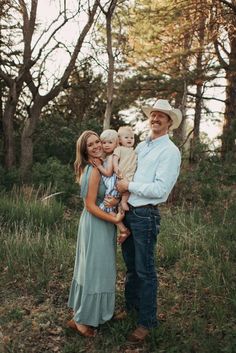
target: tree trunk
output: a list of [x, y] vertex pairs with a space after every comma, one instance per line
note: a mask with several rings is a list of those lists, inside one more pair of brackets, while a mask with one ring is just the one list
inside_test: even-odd
[[13, 134], [13, 121], [14, 113], [12, 107], [8, 108], [10, 109], [5, 110], [5, 111], [2, 118], [3, 134], [4, 155], [4, 165], [6, 170], [10, 170], [15, 164], [15, 146]]
[[181, 110], [182, 114], [182, 120], [180, 125], [178, 128], [178, 129], [173, 130], [173, 136], [178, 146], [182, 145], [186, 135], [186, 127], [185, 129], [186, 121], [185, 123], [186, 117], [186, 110], [187, 90], [187, 86], [186, 81], [184, 81], [180, 91], [176, 97], [175, 102], [175, 106]]
[[226, 90], [226, 102], [224, 118], [224, 122], [222, 138], [222, 159], [224, 160], [228, 155], [232, 155], [236, 159], [235, 151], [236, 152], [235, 144], [236, 136], [236, 39], [233, 35], [230, 42], [231, 51], [229, 55], [229, 63], [228, 67], [226, 71], [226, 79], [227, 83]]
[[197, 148], [199, 144], [200, 140], [200, 124], [201, 120], [202, 100], [202, 96], [203, 84], [198, 82], [196, 92], [195, 110], [194, 121], [193, 136], [190, 142], [190, 146], [189, 161], [191, 163], [196, 163], [199, 159], [199, 152]]
[[[182, 79], [181, 86], [175, 101], [175, 106], [181, 110], [182, 114], [182, 120], [180, 125], [177, 129], [173, 131], [173, 136], [178, 146], [182, 145], [184, 141], [186, 134], [186, 116], [187, 94], [187, 90], [188, 80], [187, 82], [188, 76], [189, 64], [187, 60], [184, 58], [180, 58], [179, 64], [178, 64], [180, 76], [182, 75]], [[190, 49], [191, 45], [191, 38], [189, 34], [190, 33], [185, 33], [183, 40], [183, 47], [184, 51], [188, 51]]]
[[[214, 44], [216, 53], [221, 66], [225, 70], [226, 76], [226, 92], [225, 109], [223, 131], [221, 138], [222, 140], [221, 157], [223, 161], [228, 157], [232, 157], [236, 160], [236, 148], [235, 144], [236, 138], [236, 18], [235, 14], [236, 10], [236, 4], [235, 0], [231, 2], [221, 0], [219, 3], [227, 6], [228, 7], [227, 11], [224, 11], [224, 6], [221, 7], [222, 13], [222, 17], [225, 21], [226, 25], [223, 24], [223, 28], [227, 30], [228, 37], [227, 50], [225, 48], [225, 43], [220, 42], [221, 37], [215, 39]], [[224, 49], [223, 53], [227, 55], [227, 61], [222, 54], [222, 47]]]
[[[21, 175], [23, 179], [27, 176], [33, 161], [33, 135], [37, 126], [42, 108], [57, 96], [64, 88], [75, 65], [79, 53], [83, 44], [84, 40], [94, 21], [95, 15], [100, 4], [100, 0], [95, 0], [92, 6], [88, 1], [88, 19], [80, 33], [76, 44], [71, 55], [69, 62], [61, 77], [48, 93], [44, 97], [38, 94], [41, 84], [41, 79], [46, 58], [42, 58], [45, 49], [56, 33], [67, 23], [68, 19], [66, 16], [61, 25], [57, 24], [55, 29], [49, 36], [48, 40], [38, 48], [36, 57], [32, 55], [32, 40], [36, 26], [36, 17], [38, 0], [32, 0], [28, 2], [21, 0], [19, 2], [19, 12], [23, 19], [23, 24], [22, 28], [24, 47], [21, 60], [17, 56], [17, 61], [22, 62], [17, 75], [14, 79], [0, 67], [0, 76], [5, 82], [9, 90], [9, 97], [5, 107], [5, 111], [3, 115], [3, 127], [5, 139], [4, 143], [6, 152], [6, 167], [9, 169], [15, 162], [13, 134], [13, 119], [20, 94], [23, 92], [22, 88], [24, 83], [26, 83], [32, 96], [32, 104], [28, 118], [25, 122], [22, 133], [21, 142], [21, 148], [20, 167]], [[13, 47], [12, 49], [11, 55], [15, 55]], [[30, 3], [31, 7], [29, 12]]]
[[[200, 12], [201, 18], [198, 30], [198, 35], [199, 47], [197, 56], [196, 69], [197, 74], [196, 85], [196, 90], [195, 111], [194, 120], [193, 137], [191, 141], [190, 148], [190, 152], [189, 159], [190, 163], [196, 163], [199, 159], [199, 153], [198, 148], [200, 140], [200, 126], [201, 120], [202, 104], [203, 84], [203, 80], [202, 78], [204, 73], [203, 62], [203, 52], [205, 37], [205, 26], [206, 20], [204, 11]], [[202, 3], [201, 6], [202, 9]]]
[[203, 85], [202, 83], [198, 83], [197, 86], [196, 95], [195, 108], [194, 125], [194, 129], [193, 136], [195, 140], [199, 140], [200, 132], [201, 113], [202, 107], [202, 95]]
[[117, 0], [112, 0], [108, 10], [107, 12], [103, 11], [106, 15], [106, 29], [107, 43], [108, 65], [108, 70], [107, 91], [107, 100], [105, 114], [104, 118], [103, 127], [104, 130], [110, 128], [110, 124], [112, 112], [113, 104], [114, 79], [114, 57], [112, 47], [112, 18], [117, 2]]
[[3, 134], [4, 146], [4, 165], [6, 169], [6, 170], [10, 170], [15, 164], [16, 160], [15, 155], [15, 149], [14, 132], [13, 121], [16, 110], [16, 106], [18, 101], [19, 96], [16, 92], [16, 87], [15, 82], [9, 89], [8, 97], [2, 117]]
[[42, 96], [38, 96], [29, 112], [29, 116], [25, 122], [22, 133], [21, 138], [21, 146], [20, 167], [20, 171], [21, 177], [23, 181], [27, 181], [30, 173], [33, 162], [33, 148], [34, 140], [33, 142], [34, 133], [39, 121], [41, 112], [44, 105]]

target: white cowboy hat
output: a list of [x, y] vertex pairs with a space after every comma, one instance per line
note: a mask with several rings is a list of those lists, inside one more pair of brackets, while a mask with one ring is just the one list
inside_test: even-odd
[[182, 120], [182, 114], [180, 110], [172, 108], [167, 100], [163, 99], [158, 99], [153, 106], [143, 106], [142, 109], [145, 114], [148, 118], [150, 117], [150, 113], [154, 111], [158, 111], [162, 112], [166, 114], [170, 117], [172, 121], [172, 125], [170, 126], [170, 130], [173, 130], [178, 128]]

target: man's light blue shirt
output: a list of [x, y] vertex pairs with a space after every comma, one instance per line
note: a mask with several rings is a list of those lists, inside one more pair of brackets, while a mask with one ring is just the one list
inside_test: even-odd
[[177, 180], [180, 171], [181, 157], [180, 152], [176, 145], [172, 142], [167, 134], [153, 140], [149, 138], [145, 141], [141, 142], [136, 148], [137, 157], [137, 168], [132, 182], [130, 182], [128, 190], [131, 193], [128, 202], [133, 206], [138, 206], [150, 204], [156, 205], [166, 201], [171, 191]]

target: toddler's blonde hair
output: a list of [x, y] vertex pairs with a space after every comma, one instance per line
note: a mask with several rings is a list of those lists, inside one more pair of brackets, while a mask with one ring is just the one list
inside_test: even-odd
[[127, 132], [129, 132], [133, 134], [134, 136], [134, 133], [131, 127], [129, 126], [121, 126], [118, 130], [118, 136], [119, 136]]
[[100, 136], [101, 141], [107, 140], [111, 140], [118, 141], [118, 134], [116, 130], [112, 129], [107, 129], [103, 131]]

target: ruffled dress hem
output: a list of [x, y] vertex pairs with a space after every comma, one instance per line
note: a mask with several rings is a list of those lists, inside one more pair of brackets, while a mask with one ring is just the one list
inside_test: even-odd
[[68, 306], [74, 310], [74, 319], [77, 323], [82, 324], [89, 325], [94, 327], [98, 327], [99, 325], [104, 323], [112, 318], [114, 312], [115, 304], [115, 291], [108, 292], [86, 293], [83, 286], [79, 285], [75, 279], [73, 279], [71, 286], [69, 298], [68, 302]]

